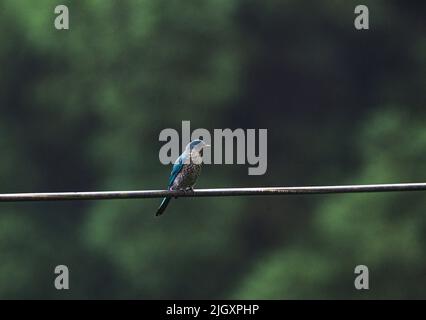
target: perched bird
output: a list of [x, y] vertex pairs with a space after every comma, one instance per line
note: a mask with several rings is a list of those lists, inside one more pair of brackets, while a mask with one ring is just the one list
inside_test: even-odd
[[[201, 171], [202, 159], [202, 151], [204, 147], [211, 147], [201, 140], [198, 139], [191, 142], [186, 146], [185, 150], [178, 158], [174, 164], [169, 179], [168, 190], [192, 190]], [[156, 216], [161, 215], [167, 207], [172, 197], [165, 197], [157, 210]]]

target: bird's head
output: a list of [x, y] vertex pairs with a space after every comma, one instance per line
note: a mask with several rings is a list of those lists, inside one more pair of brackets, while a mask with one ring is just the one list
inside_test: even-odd
[[193, 152], [201, 153], [201, 152], [203, 149], [204, 148], [210, 147], [210, 145], [207, 145], [204, 141], [197, 139], [192, 141], [187, 145], [186, 150], [186, 151]]

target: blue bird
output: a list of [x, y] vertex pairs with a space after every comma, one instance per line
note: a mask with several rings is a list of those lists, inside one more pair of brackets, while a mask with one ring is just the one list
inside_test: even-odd
[[[192, 190], [201, 171], [202, 161], [202, 151], [204, 147], [211, 147], [201, 140], [197, 139], [192, 141], [186, 146], [185, 150], [178, 158], [174, 164], [169, 179], [168, 190]], [[165, 197], [162, 201], [157, 211], [156, 215], [159, 216], [165, 211], [172, 197]]]

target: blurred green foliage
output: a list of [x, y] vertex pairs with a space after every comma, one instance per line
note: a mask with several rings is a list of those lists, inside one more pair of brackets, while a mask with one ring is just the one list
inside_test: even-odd
[[[180, 130], [181, 120], [190, 120], [192, 128], [268, 128], [268, 170], [265, 176], [247, 176], [246, 166], [206, 166], [197, 187], [211, 187], [416, 182], [425, 181], [426, 117], [426, 48], [424, 4], [409, 7], [401, 1], [363, 1], [370, 9], [371, 30], [359, 32], [353, 28], [355, 1], [283, 1], [227, 0], [187, 1], [143, 0], [108, 1], [2, 0], [0, 4], [0, 192], [151, 189], [164, 188], [170, 168], [162, 166], [158, 160], [160, 130], [171, 127]], [[424, 193], [411, 193], [305, 196], [296, 197], [180, 199], [172, 202], [165, 216], [155, 219], [156, 200], [0, 204], [0, 298], [426, 298], [424, 266], [426, 262], [426, 229]], [[354, 290], [354, 267], [359, 264], [370, 266], [371, 288], [367, 293]], [[70, 269], [70, 291], [54, 290], [54, 266], [65, 263]], [[54, 30], [55, 5], [68, 4], [70, 12], [70, 31]]]

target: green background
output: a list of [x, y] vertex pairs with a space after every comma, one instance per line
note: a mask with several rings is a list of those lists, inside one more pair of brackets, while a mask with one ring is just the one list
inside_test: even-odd
[[[176, 128], [180, 133], [182, 120], [191, 120], [191, 128], [268, 128], [268, 170], [264, 176], [247, 176], [247, 165], [209, 165], [204, 168], [197, 188], [413, 182], [425, 181], [426, 155], [426, 35], [425, 2], [409, 6], [406, 2], [385, 0], [363, 1], [370, 8], [370, 31], [356, 31], [353, 24], [356, 1], [210, 0], [47, 1], [0, 0], [0, 193], [23, 192], [164, 189], [171, 166], [162, 166], [157, 155], [163, 143], [157, 139], [162, 128]], [[426, 204], [424, 192], [380, 194], [316, 195], [276, 197], [191, 198], [173, 201], [162, 218], [153, 217], [160, 199], [0, 204], [0, 298], [152, 298], [236, 298], [240, 299], [359, 298], [426, 298]], [[362, 263], [370, 267], [370, 291], [354, 290], [354, 267]], [[54, 266], [65, 263], [70, 268], [70, 291], [54, 289]], [[54, 7], [66, 3], [70, 11], [70, 31], [59, 31], [54, 28]]]

